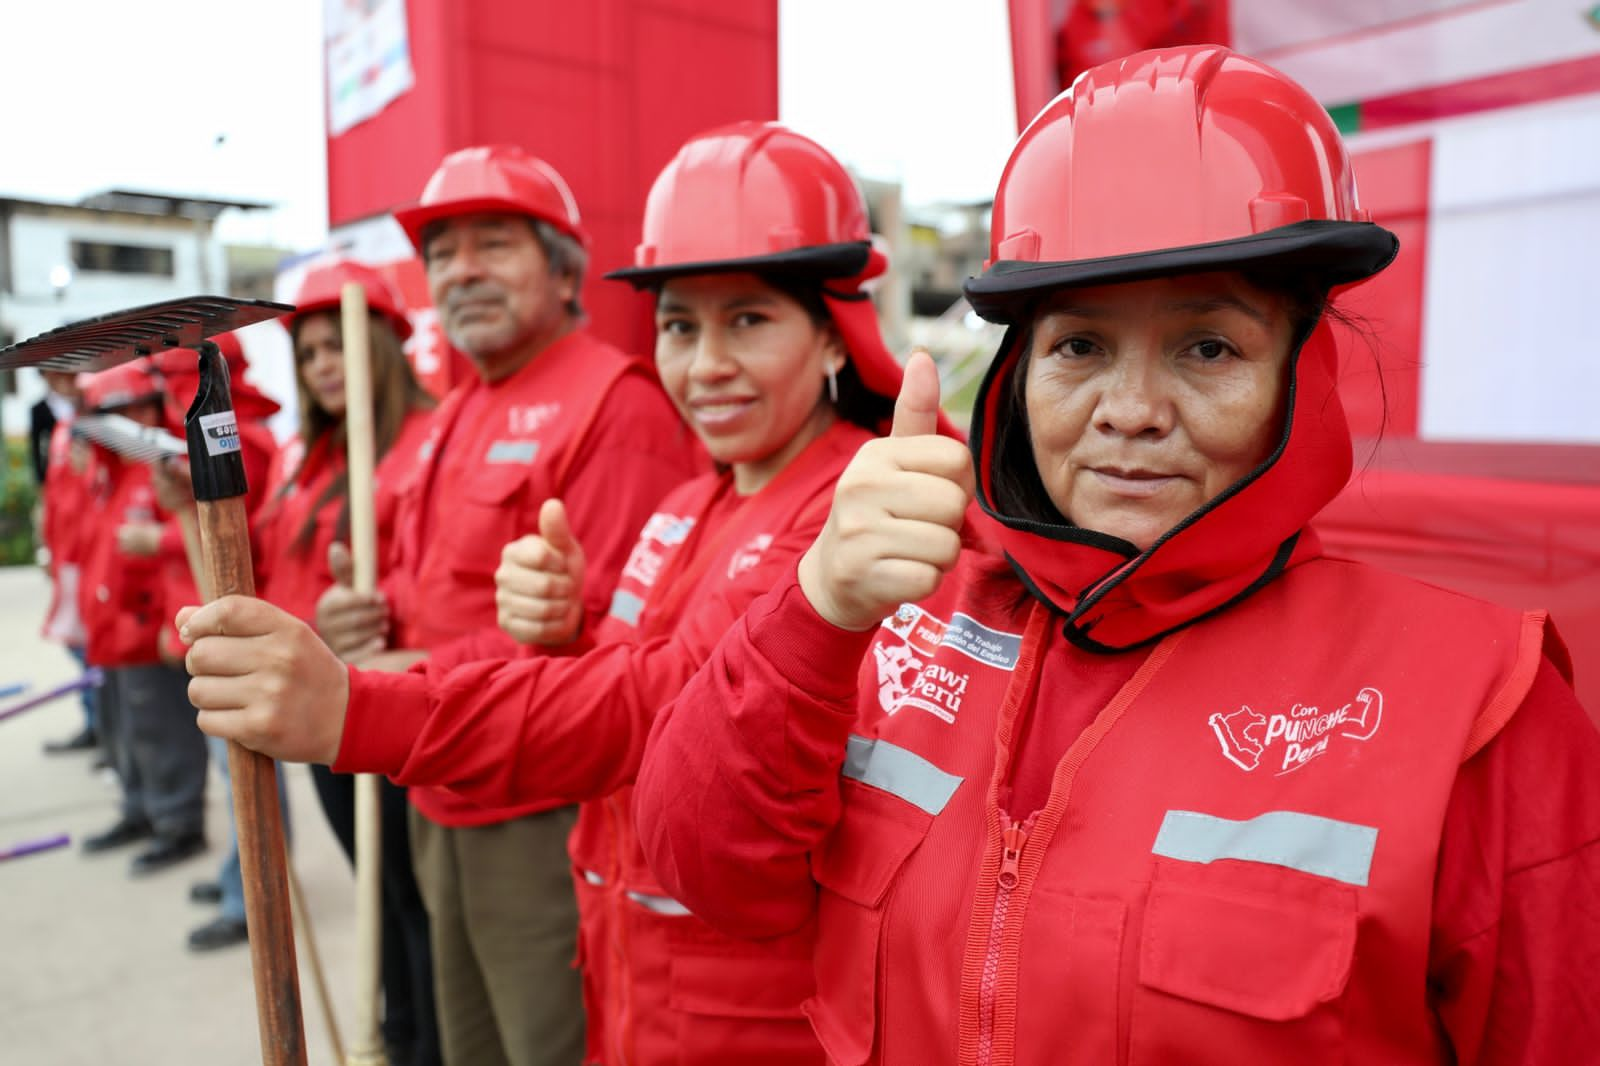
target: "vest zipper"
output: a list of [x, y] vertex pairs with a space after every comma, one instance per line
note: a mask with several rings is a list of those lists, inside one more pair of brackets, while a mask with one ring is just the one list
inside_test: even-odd
[[1018, 886], [1020, 857], [1028, 839], [1028, 831], [1034, 816], [1021, 823], [1013, 823], [1005, 812], [1001, 810], [1002, 846], [1001, 866], [996, 878], [997, 887], [981, 980], [979, 997], [978, 1066], [992, 1066], [997, 994], [1000, 977], [1000, 958], [1011, 893]]

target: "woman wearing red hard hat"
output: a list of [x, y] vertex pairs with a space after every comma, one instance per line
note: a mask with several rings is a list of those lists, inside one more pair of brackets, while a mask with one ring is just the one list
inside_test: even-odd
[[[921, 363], [908, 366], [892, 438], [867, 445], [841, 477], [827, 524], [791, 579], [757, 602], [656, 722], [635, 791], [643, 849], [667, 890], [716, 927], [763, 939], [815, 929], [818, 994], [806, 1010], [833, 1064], [1539, 1063], [1589, 1061], [1600, 1031], [1589, 988], [1600, 953], [1600, 912], [1583, 903], [1600, 883], [1600, 740], [1569, 687], [1566, 655], [1541, 612], [1516, 613], [1323, 554], [1309, 520], [1344, 486], [1352, 467], [1329, 323], [1339, 291], [1384, 269], [1398, 244], [1359, 210], [1346, 152], [1328, 115], [1301, 87], [1256, 61], [1210, 46], [1146, 52], [1087, 71], [1022, 133], [996, 191], [991, 265], [966, 288], [977, 312], [1010, 328], [977, 399], [968, 475], [953, 444], [932, 435], [938, 385]], [[973, 495], [1004, 560], [959, 551], [956, 530]]]
[[[577, 629], [584, 547], [569, 534], [560, 501], [545, 504], [539, 535], [508, 546], [497, 578], [502, 627], [525, 643], [560, 646], [553, 655], [455, 666], [438, 658], [410, 675], [349, 674], [309, 641], [296, 673], [330, 699], [204, 715], [203, 726], [293, 758], [334, 761], [336, 768], [387, 772], [398, 781], [445, 785], [465, 798], [493, 804], [555, 796], [582, 804], [571, 851], [581, 912], [580, 959], [584, 972], [590, 1061], [621, 1064], [821, 1064], [824, 1056], [800, 1010], [814, 985], [806, 930], [754, 946], [715, 933], [664, 892], [643, 862], [632, 830], [630, 788], [650, 721], [752, 600], [781, 580], [820, 529], [838, 473], [861, 445], [887, 430], [902, 371], [884, 345], [862, 284], [886, 265], [873, 250], [862, 198], [842, 166], [819, 145], [777, 124], [751, 122], [718, 129], [688, 141], [662, 172], [649, 195], [635, 266], [612, 274], [656, 296], [656, 365], [668, 394], [719, 467], [669, 494], [642, 530], [604, 622], [589, 633]], [[229, 673], [272, 667], [234, 658], [238, 649], [213, 635], [222, 615], [210, 609], [189, 621], [197, 697], [208, 710], [235, 706]], [[256, 729], [270, 719], [289, 745], [280, 748]]]
[[[296, 310], [282, 320], [291, 337], [301, 421], [295, 438], [281, 450], [269, 482], [267, 501], [255, 525], [266, 576], [259, 596], [309, 623], [314, 619], [318, 597], [334, 582], [329, 547], [348, 544], [350, 523], [349, 486], [346, 467], [344, 355], [341, 305], [343, 285], [354, 281], [362, 287], [370, 317], [368, 333], [373, 401], [374, 503], [381, 572], [392, 545], [394, 520], [401, 490], [425, 436], [433, 401], [420, 385], [401, 346], [412, 330], [399, 295], [376, 269], [349, 259], [314, 264], [307, 272], [294, 299]], [[405, 790], [382, 782], [382, 924], [383, 1034], [391, 1063], [424, 1066], [440, 1062], [427, 917], [412, 868]], [[321, 807], [348, 858], [354, 861], [354, 790], [351, 778], [314, 765], [311, 773]]]

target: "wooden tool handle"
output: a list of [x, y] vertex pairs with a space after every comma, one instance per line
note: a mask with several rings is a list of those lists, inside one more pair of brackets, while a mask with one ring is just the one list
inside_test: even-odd
[[[374, 496], [375, 474], [374, 418], [368, 307], [364, 288], [358, 282], [346, 282], [341, 289], [341, 332], [344, 360], [345, 418], [353, 589], [369, 594], [377, 589], [377, 545]], [[355, 778], [356, 970], [357, 1014], [346, 1066], [382, 1066], [387, 1058], [380, 1028], [382, 895], [381, 890], [382, 837], [379, 778], [364, 773]]]
[[[305, 1066], [306, 1060], [293, 929], [284, 858], [284, 838], [275, 765], [272, 759], [229, 741], [228, 756], [246, 909], [250, 927], [249, 941], [256, 994], [263, 1066]], [[196, 503], [204, 561], [203, 585], [218, 596], [254, 594], [247, 514], [242, 496]]]

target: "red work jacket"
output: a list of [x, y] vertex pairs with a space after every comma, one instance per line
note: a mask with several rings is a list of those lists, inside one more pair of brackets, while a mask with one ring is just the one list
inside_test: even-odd
[[49, 552], [53, 597], [40, 635], [76, 648], [82, 646], [85, 638], [78, 603], [81, 557], [87, 532], [92, 528], [93, 494], [87, 469], [82, 473], [72, 468], [71, 457], [71, 418], [57, 421], [50, 438], [48, 467], [42, 493], [41, 539]]
[[[504, 544], [537, 530], [537, 511], [548, 497], [561, 497], [587, 562], [584, 596], [587, 624], [593, 627], [605, 614], [635, 533], [666, 493], [697, 471], [697, 451], [667, 398], [643, 364], [585, 333], [576, 331], [555, 342], [509, 378], [489, 384], [475, 378], [452, 391], [435, 414], [397, 518], [396, 564], [381, 586], [391, 606], [394, 646], [440, 651], [456, 640], [477, 643], [509, 655], [516, 646], [497, 632], [493, 577]], [[413, 788], [408, 796], [419, 811], [437, 824], [460, 827], [490, 824], [562, 805], [554, 799], [489, 808], [441, 789]]]
[[86, 654], [88, 665], [110, 667], [152, 664], [158, 662], [158, 639], [165, 620], [161, 557], [124, 555], [118, 547], [117, 530], [125, 524], [160, 522], [166, 517], [157, 504], [149, 466], [127, 461], [96, 446], [91, 476], [95, 494], [93, 520], [85, 522], [78, 594], [79, 609], [86, 630]]
[[[338, 495], [317, 506], [328, 489], [346, 468], [346, 454], [330, 447], [331, 434], [314, 443], [308, 454], [298, 438], [281, 448], [267, 487], [267, 497], [254, 526], [263, 581], [258, 595], [313, 625], [317, 600], [334, 581], [327, 562], [328, 547], [333, 543], [344, 496]], [[400, 496], [414, 468], [417, 452], [428, 431], [431, 411], [412, 411], [374, 470], [374, 510], [380, 575], [392, 568], [394, 549], [393, 529]], [[309, 543], [297, 548], [296, 541], [309, 518], [314, 524]]]
[[[815, 923], [818, 995], [806, 1008], [833, 1064], [903, 1064], [1443, 1064], [1474, 1047], [1487, 1022], [1439, 1002], [1445, 958], [1460, 948], [1438, 930], [1494, 918], [1440, 914], [1439, 905], [1496, 859], [1479, 839], [1450, 838], [1461, 779], [1525, 701], [1547, 646], [1542, 614], [1519, 615], [1353, 563], [1318, 558], [1310, 557], [1231, 610], [1165, 637], [1057, 760], [1047, 800], [1037, 812], [1008, 809], [1009, 783], [1027, 720], [1073, 698], [1038, 683], [1065, 644], [1058, 619], [991, 562], [968, 559], [930, 601], [903, 608], [872, 635], [846, 634], [817, 619], [794, 584], [760, 600], [656, 724], [636, 791], [642, 842], [664, 885], [710, 921], [750, 936], [777, 935]], [[1549, 916], [1541, 928], [1582, 930], [1591, 951], [1593, 926]], [[1574, 744], [1591, 763], [1597, 749], [1591, 727]], [[836, 670], [868, 646], [858, 679]], [[1556, 792], [1573, 783], [1545, 753]], [[1592, 804], [1575, 844], [1597, 831]], [[1461, 1061], [1559, 1061], [1486, 1055]]]
[[613, 1064], [821, 1064], [822, 1054], [799, 1009], [813, 989], [809, 938], [804, 932], [754, 945], [720, 935], [664, 893], [642, 858], [631, 822], [631, 785], [654, 714], [696, 669], [751, 602], [784, 577], [823, 527], [837, 477], [870, 433], [838, 422], [752, 497], [734, 496], [731, 474], [700, 477], [674, 491], [646, 523], [616, 586], [608, 616], [596, 629], [586, 654], [467, 665], [446, 672], [433, 663], [401, 677], [355, 672], [337, 771], [386, 771], [400, 784], [450, 784], [463, 797], [497, 805], [544, 798], [583, 802], [571, 849], [581, 917], [580, 939], [591, 1061]]

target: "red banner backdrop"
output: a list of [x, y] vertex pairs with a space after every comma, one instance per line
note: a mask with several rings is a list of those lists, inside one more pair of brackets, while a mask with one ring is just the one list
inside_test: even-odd
[[619, 284], [597, 280], [603, 272], [630, 263], [649, 184], [677, 147], [697, 131], [740, 119], [772, 119], [777, 117], [777, 0], [406, 0], [413, 85], [373, 117], [328, 140], [329, 226], [336, 228], [375, 217], [416, 198], [438, 161], [450, 151], [479, 143], [518, 143], [551, 163], [570, 182], [594, 244], [584, 299], [596, 333], [634, 352], [648, 352], [652, 337], [647, 305]]

